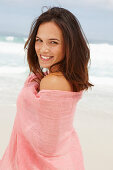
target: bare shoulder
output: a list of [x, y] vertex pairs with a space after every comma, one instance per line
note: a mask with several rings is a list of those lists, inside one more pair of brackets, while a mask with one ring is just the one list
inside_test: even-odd
[[46, 89], [47, 90], [56, 90], [69, 91], [73, 91], [72, 88], [71, 83], [70, 85], [69, 80], [68, 82], [64, 76], [59, 76], [52, 74], [48, 74], [50, 75], [47, 75], [43, 78], [41, 79], [40, 84], [40, 90]]

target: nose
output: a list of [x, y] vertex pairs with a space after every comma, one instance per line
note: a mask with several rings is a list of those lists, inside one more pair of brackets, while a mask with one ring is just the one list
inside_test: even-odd
[[40, 49], [40, 50], [42, 53], [50, 51], [49, 50], [49, 48], [47, 44], [45, 43], [43, 43], [43, 44]]

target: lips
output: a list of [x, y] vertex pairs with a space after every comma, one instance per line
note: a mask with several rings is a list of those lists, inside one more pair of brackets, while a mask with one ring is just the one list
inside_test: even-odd
[[[47, 61], [53, 58], [53, 56], [50, 56], [40, 55], [41, 60], [46, 61]], [[42, 56], [45, 57], [45, 58], [42, 58]], [[48, 58], [48, 57], [49, 57], [50, 58]], [[46, 57], [47, 57], [47, 58], [46, 58]]]

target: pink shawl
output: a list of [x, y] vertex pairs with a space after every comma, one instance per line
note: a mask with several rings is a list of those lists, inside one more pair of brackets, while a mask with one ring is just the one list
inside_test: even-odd
[[24, 84], [24, 86], [21, 91], [17, 99], [17, 110], [12, 132], [9, 143], [4, 154], [0, 163], [0, 170], [84, 170], [84, 165], [81, 147], [80, 144], [77, 133], [73, 127], [73, 123], [74, 115], [77, 103], [81, 97], [83, 91], [78, 92], [74, 92], [57, 90], [42, 90], [38, 92], [39, 84], [32, 80], [37, 77], [38, 79], [38, 75], [36, 76], [32, 73], [27, 79]]

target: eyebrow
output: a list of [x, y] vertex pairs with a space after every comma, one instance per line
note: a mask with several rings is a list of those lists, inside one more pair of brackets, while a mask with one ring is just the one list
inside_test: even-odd
[[[61, 41], [59, 39], [53, 38], [48, 39], [50, 40], [54, 40]], [[36, 35], [36, 38], [40, 38], [41, 40], [41, 38]]]

